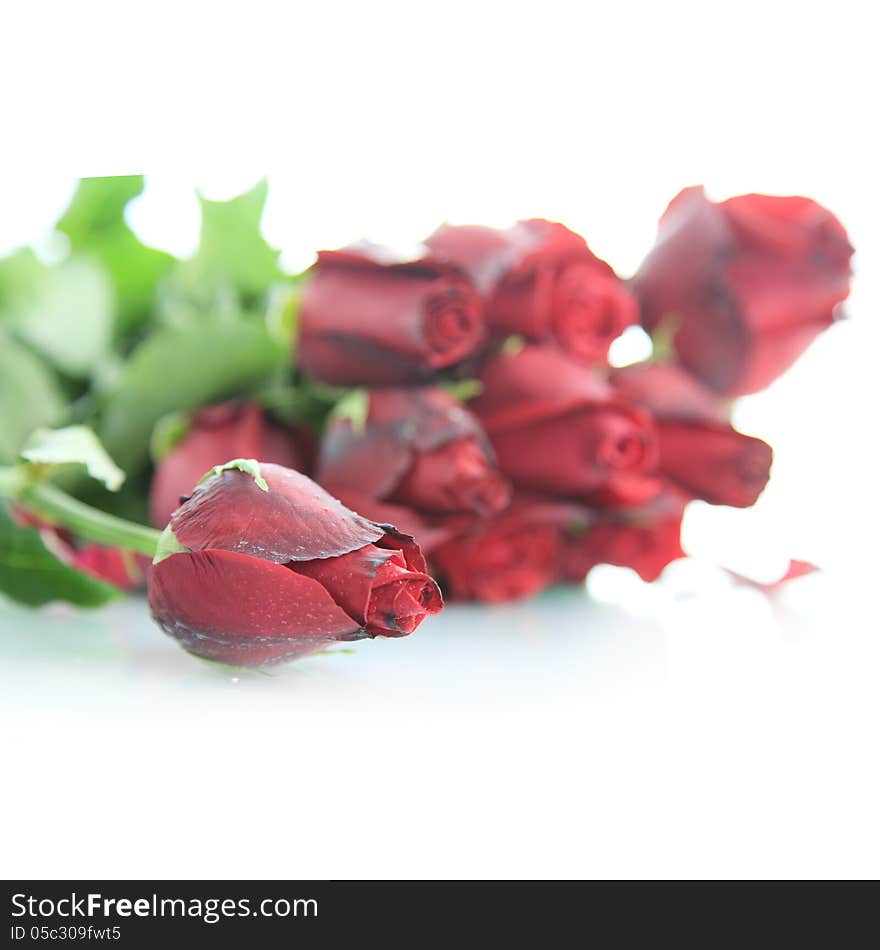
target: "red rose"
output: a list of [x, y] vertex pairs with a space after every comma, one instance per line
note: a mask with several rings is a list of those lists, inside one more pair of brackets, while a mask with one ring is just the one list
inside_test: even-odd
[[609, 564], [633, 569], [647, 582], [655, 581], [670, 562], [684, 556], [680, 541], [681, 524], [686, 500], [672, 494], [666, 494], [640, 509], [630, 509], [619, 512], [605, 511], [583, 532], [571, 538], [565, 547], [562, 573], [564, 578], [574, 582], [582, 581], [592, 568], [600, 564]]
[[[425, 572], [425, 562], [417, 543], [390, 526], [373, 523], [349, 510], [301, 473], [277, 465], [265, 464], [246, 472], [231, 468], [212, 474], [171, 517], [164, 547], [179, 553], [159, 554], [150, 576], [149, 599], [152, 614], [161, 627], [190, 652], [206, 658], [243, 666], [280, 662], [320, 651], [332, 642], [379, 636], [398, 637], [411, 633], [428, 614], [437, 613], [443, 604], [437, 586]], [[249, 471], [256, 471], [265, 480], [263, 488]]]
[[12, 505], [10, 512], [14, 521], [19, 525], [32, 527], [37, 529], [45, 546], [61, 561], [93, 577], [126, 591], [134, 591], [144, 587], [150, 563], [148, 558], [140, 554], [114, 547], [91, 543], [82, 545], [71, 531], [49, 523], [39, 516], [17, 505]]
[[463, 515], [446, 516], [416, 511], [414, 509], [380, 500], [363, 494], [355, 490], [333, 488], [330, 493], [347, 507], [380, 524], [392, 524], [400, 531], [414, 538], [425, 555], [428, 555], [439, 545], [462, 531], [475, 520], [475, 516]]
[[133, 591], [144, 587], [150, 564], [149, 560], [142, 555], [117, 548], [94, 544], [90, 544], [81, 548], [72, 550], [70, 562], [79, 569], [99, 579], [107, 582], [123, 590]]
[[582, 498], [599, 489], [651, 471], [656, 460], [655, 434], [651, 418], [645, 411], [617, 398], [609, 385], [556, 349], [531, 345], [512, 355], [500, 354], [487, 364], [481, 376], [482, 390], [470, 406], [480, 420], [494, 448], [500, 469], [518, 488], [556, 495]]
[[327, 384], [346, 386], [377, 386], [421, 382], [473, 355], [483, 345], [485, 334], [482, 305], [472, 285], [457, 269], [429, 258], [399, 259], [375, 247], [355, 247], [340, 251], [322, 251], [301, 296], [297, 355], [304, 373]]
[[372, 391], [368, 396], [368, 415], [362, 426], [353, 424], [350, 419], [340, 419], [328, 425], [321, 446], [316, 479], [334, 494], [352, 492], [424, 512], [492, 514], [504, 507], [509, 499], [510, 487], [496, 467], [492, 450], [476, 418], [443, 390], [432, 388], [398, 388]]
[[444, 590], [452, 599], [497, 602], [513, 600], [535, 594], [558, 580], [567, 538], [570, 532], [582, 529], [588, 518], [586, 510], [580, 506], [526, 495], [516, 495], [508, 508], [493, 518], [476, 523], [461, 535], [437, 547], [431, 554], [432, 569], [441, 577]]
[[458, 265], [469, 275], [486, 301], [486, 322], [496, 337], [519, 335], [534, 341], [553, 341], [583, 363], [604, 362], [611, 342], [637, 319], [636, 303], [609, 265], [592, 254], [583, 238], [558, 223], [537, 219], [521, 221], [504, 231], [480, 226], [442, 226], [426, 242], [434, 253]]
[[817, 335], [835, 320], [837, 306], [849, 294], [851, 245], [840, 222], [828, 211], [807, 198], [742, 195], [717, 204], [709, 201], [701, 187], [684, 189], [671, 203], [660, 222], [657, 242], [632, 282], [641, 305], [643, 322], [651, 332], [666, 320], [674, 334], [673, 345], [681, 363], [719, 393], [734, 395], [754, 392], [767, 386], [791, 365]]
[[739, 433], [726, 420], [717, 396], [680, 368], [672, 364], [652, 362], [632, 365], [612, 372], [611, 380], [618, 395], [651, 411], [656, 423], [659, 471], [685, 493], [713, 504], [748, 507], [755, 503], [768, 481], [772, 459], [772, 449], [765, 441]]
[[190, 416], [190, 429], [159, 463], [153, 475], [150, 492], [150, 517], [155, 526], [164, 527], [181, 501], [182, 496], [187, 495], [205, 472], [231, 458], [255, 458], [304, 471], [309, 470], [314, 452], [314, 437], [302, 427], [284, 427], [268, 420], [260, 407], [251, 403], [227, 402], [198, 410]]

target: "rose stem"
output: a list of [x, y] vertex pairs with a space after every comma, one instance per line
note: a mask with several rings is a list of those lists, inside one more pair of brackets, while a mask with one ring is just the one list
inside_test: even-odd
[[[151, 528], [111, 515], [78, 501], [53, 485], [45, 482], [29, 483], [23, 480], [12, 484], [13, 490], [7, 493], [22, 507], [56, 525], [69, 529], [82, 538], [109, 546], [122, 548], [152, 557], [156, 552], [161, 533]], [[0, 488], [5, 487], [0, 478]]]

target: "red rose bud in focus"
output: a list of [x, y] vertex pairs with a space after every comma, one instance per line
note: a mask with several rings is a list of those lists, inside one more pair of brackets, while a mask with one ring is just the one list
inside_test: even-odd
[[377, 524], [353, 513], [303, 474], [277, 465], [238, 460], [214, 470], [173, 514], [151, 571], [149, 601], [154, 620], [188, 651], [205, 658], [244, 667], [285, 661], [320, 651], [333, 642], [380, 636], [398, 637], [410, 634], [427, 615], [438, 612], [443, 604], [436, 584], [425, 572], [425, 562], [417, 543], [388, 525]]
[[651, 472], [656, 462], [655, 430], [649, 413], [616, 397], [610, 385], [554, 348], [531, 345], [513, 355], [501, 353], [488, 362], [481, 376], [482, 390], [470, 405], [490, 438], [501, 471], [519, 488], [555, 495], [582, 498], [601, 488]]
[[602, 564], [631, 568], [646, 582], [655, 581], [670, 562], [685, 556], [680, 540], [682, 518], [686, 500], [670, 493], [654, 500], [642, 508], [615, 512], [604, 511], [587, 530], [571, 538], [566, 546], [563, 557], [564, 565], [562, 572], [564, 579], [581, 583], [593, 567]]
[[393, 388], [361, 394], [366, 403], [366, 419], [337, 418], [328, 425], [321, 446], [316, 479], [335, 495], [353, 492], [420, 511], [449, 514], [466, 513], [487, 516], [501, 510], [509, 501], [510, 487], [496, 467], [491, 447], [476, 418], [441, 388]]
[[321, 252], [304, 288], [300, 304], [297, 361], [305, 373], [318, 381], [337, 386], [379, 386], [423, 382], [476, 353], [484, 344], [485, 332], [482, 303], [470, 282], [458, 269], [429, 258], [401, 259], [377, 247], [367, 246]]
[[568, 536], [583, 530], [588, 520], [587, 510], [578, 505], [525, 495], [515, 495], [509, 507], [494, 518], [476, 523], [459, 536], [439, 546], [431, 554], [432, 569], [440, 576], [444, 590], [451, 599], [496, 602], [509, 601], [533, 595], [558, 581]]
[[852, 249], [841, 223], [828, 211], [808, 198], [743, 195], [717, 204], [709, 201], [701, 187], [687, 188], [672, 201], [660, 222], [657, 242], [632, 282], [649, 332], [666, 325], [673, 336], [673, 346], [680, 362], [717, 392], [729, 395], [750, 393], [765, 388], [791, 365], [817, 335], [835, 320], [838, 305], [849, 294]]
[[713, 504], [748, 507], [755, 503], [768, 482], [773, 455], [771, 447], [765, 441], [739, 433], [726, 420], [717, 396], [679, 367], [672, 364], [652, 362], [632, 365], [614, 371], [610, 378], [618, 395], [650, 411], [654, 417], [657, 433], [659, 471], [685, 493]]
[[611, 342], [638, 318], [636, 302], [608, 264], [593, 255], [583, 238], [559, 223], [538, 219], [521, 221], [504, 231], [482, 226], [442, 226], [426, 242], [434, 253], [460, 266], [469, 275], [486, 302], [486, 322], [495, 337], [520, 335], [530, 340], [555, 342], [579, 361], [590, 364], [604, 362]]
[[191, 414], [188, 431], [159, 462], [153, 476], [150, 493], [150, 516], [155, 527], [164, 527], [177, 507], [205, 472], [231, 458], [255, 458], [307, 472], [311, 467], [315, 451], [314, 436], [302, 427], [286, 427], [270, 421], [258, 404], [227, 402], [198, 410]]

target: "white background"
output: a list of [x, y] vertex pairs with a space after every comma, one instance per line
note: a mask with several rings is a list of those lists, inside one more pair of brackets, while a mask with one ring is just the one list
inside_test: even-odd
[[[360, 237], [409, 244], [444, 220], [501, 223], [530, 214], [562, 219], [626, 275], [652, 243], [656, 218], [681, 186], [703, 182], [717, 198], [747, 191], [810, 194], [839, 214], [859, 252], [849, 319], [826, 334], [787, 377], [739, 406], [737, 422], [777, 447], [773, 483], [754, 511], [694, 508], [686, 524], [686, 543], [699, 560], [670, 569], [663, 583], [649, 588], [626, 571], [602, 570], [591, 580], [593, 599], [571, 590], [507, 608], [450, 608], [407, 640], [358, 645], [355, 655], [314, 658], [274, 675], [230, 678], [194, 662], [156, 631], [137, 600], [96, 615], [55, 608], [35, 614], [0, 604], [0, 728], [3, 734], [0, 873], [15, 877], [876, 876], [880, 870], [878, 715], [876, 432], [880, 228], [875, 94], [879, 77], [869, 4], [556, 3], [347, 4], [151, 4], [135, 14], [117, 4], [35, 5], [0, 22], [0, 86], [3, 96], [0, 250], [44, 238], [79, 175], [148, 172], [148, 191], [129, 211], [143, 239], [187, 255], [198, 237], [194, 185], [212, 197], [228, 197], [268, 172], [271, 187], [264, 229], [291, 267], [305, 266], [312, 250]], [[731, 584], [712, 566], [718, 562], [769, 578], [789, 555], [814, 560], [825, 573], [793, 585], [777, 605]]]

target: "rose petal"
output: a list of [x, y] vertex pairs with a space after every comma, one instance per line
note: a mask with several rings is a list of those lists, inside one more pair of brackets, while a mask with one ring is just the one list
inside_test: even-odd
[[607, 403], [613, 399], [613, 391], [605, 381], [556, 349], [531, 344], [513, 355], [500, 354], [487, 363], [480, 375], [482, 390], [469, 405], [491, 437], [492, 432], [563, 413], [570, 408]]
[[437, 369], [453, 365], [479, 349], [485, 335], [482, 304], [469, 281], [457, 269], [428, 258], [392, 263], [374, 251], [361, 248], [319, 253], [318, 262], [302, 293], [297, 360], [306, 373], [333, 385], [389, 385], [419, 381], [430, 377]]
[[762, 440], [739, 433], [730, 426], [665, 422], [658, 423], [659, 468], [669, 478], [694, 497], [715, 504], [737, 507], [749, 507], [755, 503], [768, 483], [773, 456], [772, 447]]
[[150, 577], [149, 598], [150, 608], [158, 624], [188, 650], [201, 656], [245, 665], [287, 659], [320, 649], [329, 641], [357, 639], [366, 636], [355, 621], [339, 607], [320, 583], [277, 564], [226, 550], [206, 550], [172, 555], [154, 566]]
[[351, 509], [360, 512], [378, 524], [392, 524], [405, 535], [414, 538], [421, 550], [426, 554], [439, 544], [458, 533], [473, 520], [471, 516], [458, 516], [442, 518], [425, 516], [407, 507], [365, 496], [355, 491], [344, 490], [337, 493], [340, 500]]
[[357, 431], [348, 420], [337, 420], [329, 424], [322, 439], [316, 479], [335, 495], [352, 491], [368, 497], [383, 498], [390, 495], [413, 461], [413, 447], [401, 438], [394, 427], [367, 423], [362, 431]]
[[810, 562], [791, 559], [784, 574], [772, 582], [763, 582], [747, 577], [727, 568], [723, 569], [735, 582], [743, 586], [748, 586], [760, 591], [770, 597], [777, 595], [790, 581], [798, 579], [820, 571], [822, 569]]
[[292, 432], [288, 432], [268, 422], [259, 406], [252, 404], [225, 403], [200, 410], [194, 415], [192, 428], [159, 463], [154, 473], [150, 491], [150, 513], [152, 523], [157, 527], [164, 527], [183, 498], [192, 493], [200, 478], [213, 467], [234, 458], [253, 458], [293, 468], [300, 468], [303, 457], [297, 446]]
[[260, 469], [270, 491], [262, 491], [251, 475], [235, 470], [228, 470], [213, 476], [197, 488], [192, 497], [173, 513], [170, 524], [179, 542], [189, 549], [225, 549], [280, 563], [338, 556], [381, 539], [385, 529], [352, 512], [307, 477], [293, 470], [265, 463]]
[[437, 612], [443, 604], [435, 583], [425, 573], [411, 571], [403, 551], [370, 545], [340, 557], [291, 565], [295, 571], [318, 581], [348, 614], [371, 635], [401, 636], [412, 632], [427, 614]]

